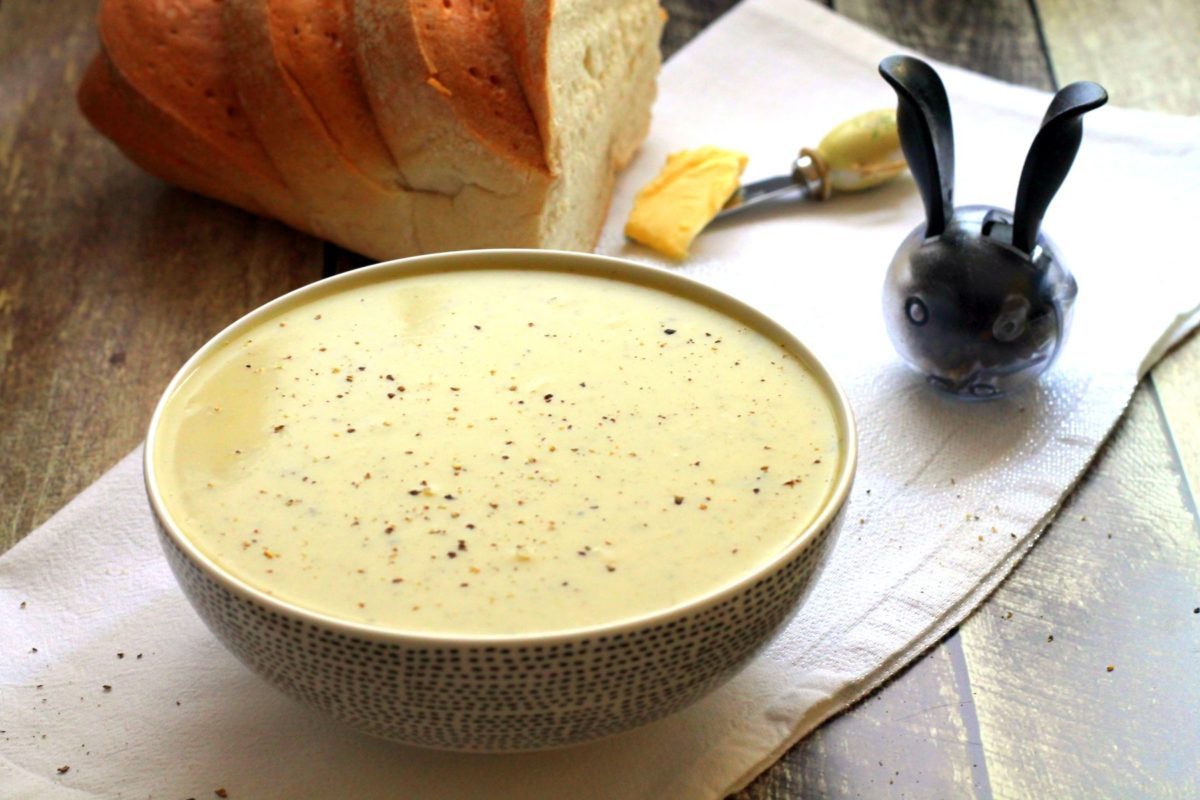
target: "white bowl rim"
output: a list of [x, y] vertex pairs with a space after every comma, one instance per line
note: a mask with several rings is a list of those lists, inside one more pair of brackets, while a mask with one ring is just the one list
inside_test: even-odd
[[[849, 495], [857, 464], [857, 429], [849, 400], [824, 364], [786, 328], [748, 304], [693, 278], [656, 266], [616, 257], [573, 251], [509, 248], [451, 251], [380, 262], [321, 279], [288, 292], [246, 313], [213, 336], [183, 364], [168, 384], [155, 407], [147, 431], [143, 455], [144, 480], [152, 511], [170, 540], [211, 579], [230, 592], [278, 614], [357, 639], [416, 648], [511, 648], [558, 645], [605, 637], [609, 639], [668, 624], [717, 605], [781, 569], [803, 551], [835, 519]], [[719, 587], [666, 608], [593, 626], [516, 634], [479, 634], [419, 632], [349, 621], [274, 597], [240, 580], [200, 550], [175, 524], [158, 489], [153, 458], [156, 436], [167, 401], [205, 357], [243, 329], [312, 294], [325, 293], [343, 284], [369, 283], [391, 277], [413, 276], [443, 271], [475, 271], [485, 269], [519, 269], [599, 276], [667, 292], [701, 303], [751, 325], [801, 358], [830, 397], [840, 429], [841, 461], [836, 479], [818, 515], [773, 557]]]

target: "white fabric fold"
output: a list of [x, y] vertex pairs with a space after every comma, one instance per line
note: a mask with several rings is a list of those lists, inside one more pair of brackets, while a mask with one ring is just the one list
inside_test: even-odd
[[[729, 684], [686, 711], [629, 734], [563, 751], [515, 756], [469, 756], [418, 750], [363, 737], [288, 700], [247, 671], [209, 635], [178, 591], [155, 540], [136, 451], [0, 560], [0, 794], [6, 798], [210, 797], [218, 787], [239, 798], [715, 798], [743, 785], [818, 724], [876, 686], [958, 624], [1010, 571], [1054, 514], [1122, 413], [1139, 377], [1197, 323], [1200, 277], [1192, 231], [1200, 177], [1200, 120], [1105, 108], [1086, 117], [1083, 150], [1045, 221], [1081, 284], [1074, 328], [1060, 363], [1039, 384], [1006, 400], [966, 405], [937, 395], [901, 366], [883, 330], [879, 299], [885, 269], [896, 246], [923, 214], [911, 181], [834, 202], [782, 209], [704, 233], [682, 271], [760, 307], [807, 342], [843, 382], [859, 419], [861, 464], [842, 528], [810, 599], [784, 633]], [[620, 235], [633, 195], [659, 168], [668, 152], [712, 142], [750, 154], [748, 180], [786, 171], [798, 146], [815, 143], [836, 120], [895, 101], [875, 67], [895, 46], [804, 0], [746, 0], [665, 66], [652, 136], [617, 188], [601, 251], [662, 264]], [[1043, 94], [942, 67], [956, 119], [958, 202], [1011, 206], [1024, 156], [1049, 99]]]

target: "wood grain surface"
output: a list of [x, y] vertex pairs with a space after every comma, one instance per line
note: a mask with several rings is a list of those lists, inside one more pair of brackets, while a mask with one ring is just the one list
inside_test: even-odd
[[[1153, 370], [1153, 386], [1139, 388], [1127, 419], [1054, 525], [1004, 584], [954, 635], [867, 700], [820, 728], [738, 796], [739, 800], [776, 800], [795, 797], [1194, 797], [1200, 794], [1200, 742], [1195, 725], [1176, 738], [1178, 720], [1200, 719], [1200, 698], [1186, 674], [1195, 672], [1200, 651], [1200, 595], [1196, 480], [1200, 477], [1200, 337], [1193, 336]], [[958, 3], [933, 0], [836, 0], [833, 8], [905, 46], [997, 78], [1046, 89], [1084, 78], [1101, 81], [1119, 105], [1200, 115], [1199, 5], [1189, 0], [1170, 0], [1149, 6], [1129, 0], [1049, 0]], [[931, 724], [912, 740], [909, 716], [879, 715], [877, 711], [914, 702]], [[902, 766], [882, 783], [883, 753], [899, 749]], [[938, 675], [928, 662], [959, 662], [954, 676]], [[1171, 514], [1172, 524], [1161, 531], [1162, 514]], [[1151, 525], [1141, 508], [1157, 510]]]
[[1163, 445], [1165, 430], [1151, 390], [1137, 392], [1127, 416], [1083, 484], [1030, 555], [982, 608], [960, 628], [976, 713], [985, 742], [986, 769], [996, 798], [1075, 797], [1086, 788], [1103, 797], [1191, 799], [1200, 796], [1200, 723], [1200, 684], [1195, 678], [1200, 661], [1200, 618], [1192, 611], [1200, 602], [1200, 534], [1172, 453]]
[[724, 13], [737, 4], [740, 0], [663, 0], [659, 1], [668, 14], [668, 20], [663, 33], [661, 49], [664, 60], [669, 58], [679, 49], [694, 38], [705, 28], [714, 22]]
[[[1167, 358], [1136, 397], [1131, 414], [1063, 514], [1014, 574], [966, 625], [880, 691], [815, 732], [738, 796], [742, 800], [777, 800], [796, 797], [1030, 797], [1047, 796], [1180, 797], [1200, 795], [1196, 654], [1200, 652], [1200, 559], [1195, 490], [1200, 464], [1200, 340], [1193, 339]], [[19, 540], [138, 443], [163, 384], [196, 347], [242, 313], [294, 287], [363, 262], [355, 256], [273, 223], [171, 188], [141, 173], [85, 124], [72, 96], [82, 70], [95, 51], [94, 0], [0, 0], [0, 450], [0, 553]], [[995, 77], [1045, 89], [1079, 78], [1100, 79], [1118, 105], [1200, 114], [1200, 5], [1193, 0], [987, 0], [838, 0], [827, 4], [904, 46]], [[662, 47], [668, 56], [735, 4], [736, 0], [663, 0], [670, 16]], [[1168, 516], [1167, 530], [1137, 510], [1147, 501]]]
[[1026, 0], [988, 0], [984, 2], [947, 2], [943, 0], [835, 0], [833, 7], [840, 13], [908, 48], [938, 60], [967, 68], [1007, 81], [1048, 90], [1054, 87], [1053, 76], [1043, 47], [1034, 7]]
[[74, 91], [82, 71], [96, 51], [95, 0], [6, 0], [0, 7], [0, 259], [0, 471], [0, 552], [12, 545], [133, 448], [143, 436], [154, 401], [178, 366], [205, 340], [246, 311], [320, 275], [321, 243], [280, 225], [167, 186], [137, 169], [86, 124], [75, 106]]
[[1154, 388], [1165, 422], [1165, 434], [1179, 462], [1185, 492], [1193, 513], [1200, 519], [1200, 454], [1200, 345], [1200, 335], [1193, 335], [1156, 366], [1151, 373]]
[[1179, 114], [1200, 114], [1200, 4], [1194, 0], [1047, 0], [1037, 0], [1036, 7], [1041, 21], [1049, 58], [1060, 85], [1083, 79], [1097, 80], [1108, 88], [1113, 104]]

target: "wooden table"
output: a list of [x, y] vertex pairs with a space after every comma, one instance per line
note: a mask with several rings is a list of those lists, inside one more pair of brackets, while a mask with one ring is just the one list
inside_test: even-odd
[[[1200, 338], [1166, 358], [1134, 398], [1131, 412], [1053, 526], [1007, 582], [960, 629], [880, 691], [807, 738], [739, 796], [742, 800], [805, 796], [1194, 797], [1200, 795], [1200, 537], [1195, 489], [1200, 483]], [[175, 369], [207, 338], [241, 314], [282, 293], [357, 261], [353, 256], [277, 224], [162, 185], [135, 169], [85, 124], [75, 109], [73, 90], [95, 47], [94, 0], [0, 0], [0, 484], [0, 553], [28, 533], [140, 441], [153, 403]], [[986, 0], [836, 0], [835, 9], [901, 43], [948, 62], [1044, 89], [1085, 77], [1103, 82], [1117, 105], [1200, 114], [1200, 5], [1193, 0]], [[664, 0], [672, 16], [662, 45], [668, 56], [733, 4], [733, 0]], [[1171, 524], [1151, 523], [1139, 510], [1152, 506]]]

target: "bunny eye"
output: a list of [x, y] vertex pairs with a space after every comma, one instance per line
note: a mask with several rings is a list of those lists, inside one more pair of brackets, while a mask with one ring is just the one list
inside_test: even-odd
[[909, 297], [905, 303], [905, 315], [910, 322], [917, 326], [922, 326], [929, 320], [929, 313], [927, 307], [921, 299], [916, 297]]

